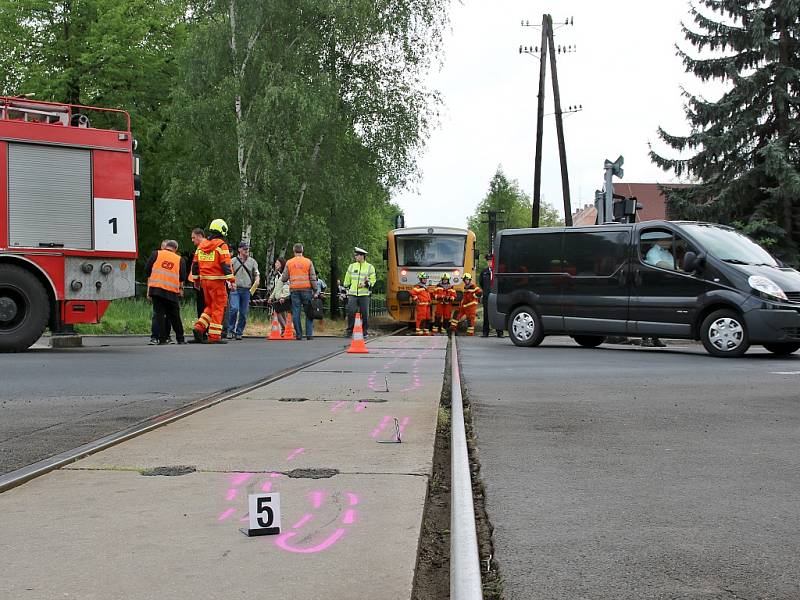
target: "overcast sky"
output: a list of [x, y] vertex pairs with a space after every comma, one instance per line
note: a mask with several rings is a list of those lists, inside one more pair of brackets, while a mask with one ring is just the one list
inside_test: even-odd
[[[614, 0], [610, 2], [582, 0], [454, 0], [451, 11], [451, 31], [445, 38], [443, 69], [431, 75], [430, 86], [440, 91], [444, 102], [440, 127], [434, 131], [420, 160], [421, 178], [415, 188], [395, 195], [394, 199], [405, 212], [407, 226], [434, 225], [465, 227], [467, 218], [487, 192], [489, 183], [498, 166], [532, 198], [533, 186], [539, 58], [519, 53], [519, 45], [540, 46], [541, 28], [520, 26], [522, 19], [540, 25], [544, 12], [552, 15], [556, 27], [572, 16], [575, 25], [555, 29], [555, 45], [576, 45], [576, 53], [557, 55], [562, 109], [582, 103], [583, 111], [563, 117], [573, 210], [593, 201], [594, 190], [603, 187], [603, 161], [624, 155], [624, 182], [677, 182], [674, 176], [657, 168], [648, 158], [648, 141], [663, 153], [669, 151], [657, 142], [656, 131], [659, 124], [671, 133], [687, 133], [680, 85], [697, 94], [709, 88], [685, 72], [674, 46], [688, 47], [680, 31], [681, 20], [692, 26], [687, 0]], [[544, 130], [542, 199], [564, 212], [548, 60]]]

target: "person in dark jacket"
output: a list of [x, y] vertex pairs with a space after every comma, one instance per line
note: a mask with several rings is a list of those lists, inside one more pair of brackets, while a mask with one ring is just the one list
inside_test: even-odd
[[177, 344], [185, 344], [183, 325], [181, 321], [179, 300], [183, 293], [183, 286], [187, 279], [187, 269], [185, 260], [177, 253], [178, 245], [175, 240], [166, 240], [164, 248], [153, 252], [146, 265], [145, 272], [148, 279], [148, 289], [147, 296], [153, 303], [154, 309], [158, 317], [159, 345], [167, 344], [167, 321], [175, 332]]
[[[491, 270], [488, 264], [491, 258], [491, 254], [487, 254], [485, 257], [487, 261], [487, 267], [479, 274], [479, 286], [484, 292], [482, 297], [483, 317], [482, 337], [488, 337], [490, 328], [488, 310], [489, 292], [491, 285]], [[498, 338], [503, 338], [503, 329], [499, 329], [495, 331]]]

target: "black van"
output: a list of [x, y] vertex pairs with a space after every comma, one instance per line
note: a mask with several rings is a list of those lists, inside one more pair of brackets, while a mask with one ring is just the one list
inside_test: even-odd
[[772, 352], [783, 356], [800, 349], [800, 272], [783, 266], [758, 244], [730, 227], [710, 223], [651, 221], [631, 224], [611, 224], [583, 227], [504, 230], [497, 234], [494, 251], [494, 277], [489, 298], [489, 318], [494, 328], [507, 330], [516, 346], [536, 346], [549, 334], [569, 334], [580, 346], [597, 347], [607, 335], [699, 339], [713, 356], [732, 357], [743, 355], [751, 344], [760, 344]]

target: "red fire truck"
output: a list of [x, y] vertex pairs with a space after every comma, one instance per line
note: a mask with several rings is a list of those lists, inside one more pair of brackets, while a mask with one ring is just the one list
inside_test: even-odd
[[134, 267], [137, 254], [135, 207], [138, 162], [134, 154], [135, 143], [131, 136], [129, 115], [124, 111], [36, 101], [25, 98], [0, 97], [0, 351], [19, 351], [30, 347], [42, 334], [47, 325], [55, 333], [74, 323], [98, 323], [112, 299], [133, 296], [135, 291]]

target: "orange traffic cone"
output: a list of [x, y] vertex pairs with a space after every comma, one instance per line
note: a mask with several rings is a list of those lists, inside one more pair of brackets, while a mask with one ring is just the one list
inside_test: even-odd
[[352, 341], [347, 353], [368, 353], [364, 340], [362, 323], [361, 319], [360, 312], [356, 312], [353, 331]]
[[270, 333], [267, 338], [269, 341], [281, 340], [280, 327], [277, 317], [277, 313], [273, 310], [273, 316]]
[[295, 341], [296, 337], [291, 316], [289, 316], [286, 321], [287, 321], [283, 336], [281, 338], [282, 341]]

